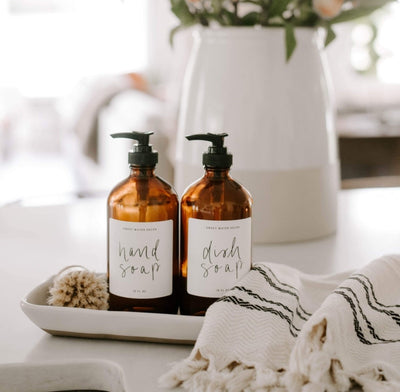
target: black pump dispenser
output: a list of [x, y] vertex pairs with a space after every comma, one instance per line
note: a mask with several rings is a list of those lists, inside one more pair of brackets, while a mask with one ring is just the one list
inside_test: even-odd
[[202, 162], [205, 167], [220, 169], [227, 169], [231, 167], [232, 163], [232, 154], [228, 153], [226, 147], [224, 147], [224, 138], [229, 135], [226, 133], [215, 134], [211, 133], [207, 133], [205, 134], [197, 134], [186, 136], [187, 140], [203, 140], [208, 141], [212, 143], [212, 145], [208, 147], [208, 151], [203, 154]]
[[155, 166], [158, 162], [158, 152], [152, 149], [152, 145], [149, 143], [149, 139], [153, 132], [126, 132], [111, 134], [112, 138], [124, 138], [136, 140], [138, 143], [133, 145], [133, 150], [129, 151], [128, 158], [129, 165], [147, 167]]

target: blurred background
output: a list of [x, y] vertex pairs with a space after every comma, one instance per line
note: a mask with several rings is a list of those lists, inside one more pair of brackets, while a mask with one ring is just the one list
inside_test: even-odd
[[[68, 199], [108, 194], [114, 185], [128, 175], [127, 152], [132, 143], [109, 138], [110, 133], [123, 131], [148, 130], [158, 131], [152, 141], [160, 155], [159, 175], [172, 182], [175, 151], [175, 136], [181, 87], [185, 68], [192, 44], [190, 31], [179, 32], [175, 37], [173, 48], [169, 42], [169, 32], [178, 22], [170, 11], [170, 2], [165, 0], [3, 0], [0, 4], [0, 205], [19, 203], [34, 205], [64, 202]], [[336, 26], [337, 38], [327, 49], [332, 78], [332, 85], [337, 107], [337, 126], [341, 164], [342, 188], [381, 186], [400, 186], [400, 31], [400, 4], [396, 3], [356, 22]]]

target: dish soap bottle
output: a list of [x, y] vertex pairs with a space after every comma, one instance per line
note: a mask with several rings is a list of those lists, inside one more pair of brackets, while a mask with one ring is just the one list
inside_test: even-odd
[[149, 137], [154, 133], [129, 132], [112, 134], [113, 138], [129, 138], [138, 142], [129, 153], [128, 158], [130, 169], [130, 175], [113, 189], [108, 198], [108, 262], [109, 306], [110, 310], [134, 311], [165, 313], [176, 313], [178, 305], [179, 258], [178, 253], [178, 197], [170, 185], [155, 175], [155, 167], [158, 161], [158, 154], [149, 143]]
[[206, 133], [187, 136], [187, 140], [204, 140], [212, 143], [207, 152], [203, 154], [204, 176], [196, 182], [189, 186], [182, 197], [181, 204], [181, 293], [180, 310], [182, 314], [191, 315], [204, 315], [207, 308], [233, 286], [251, 267], [251, 220], [252, 198], [246, 189], [230, 177], [229, 172], [232, 162], [232, 156], [223, 145], [227, 133], [217, 134]]

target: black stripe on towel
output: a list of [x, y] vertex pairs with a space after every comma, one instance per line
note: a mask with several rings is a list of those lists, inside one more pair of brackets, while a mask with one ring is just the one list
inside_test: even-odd
[[[296, 298], [298, 305], [299, 309], [307, 316], [311, 316], [311, 313], [307, 312], [302, 306], [300, 303], [300, 299], [297, 293], [298, 290], [294, 287], [285, 283], [280, 281], [269, 267], [265, 266], [262, 266], [267, 269], [277, 282], [281, 285], [288, 288], [290, 288], [294, 291], [284, 289], [284, 288], [277, 286], [268, 275], [264, 269], [258, 266], [255, 266], [251, 269], [258, 271], [265, 279], [269, 284], [272, 287], [279, 291], [290, 295]], [[300, 316], [299, 312], [296, 313]]]
[[[378, 342], [374, 342], [367, 339], [362, 329], [360, 322], [358, 318], [356, 306], [353, 300], [349, 295], [344, 292], [344, 289], [348, 289], [352, 291], [349, 287], [340, 287], [334, 291], [334, 293], [343, 297], [349, 305], [352, 311], [353, 317], [353, 323], [357, 337], [358, 337], [361, 343], [368, 345], [394, 343], [400, 342], [400, 340], [392, 339], [383, 339], [376, 335], [371, 323], [366, 317], [362, 310], [357, 297], [355, 295], [353, 291], [353, 293], [358, 303], [358, 309], [362, 317], [367, 324], [368, 328], [375, 339], [379, 340]], [[372, 334], [371, 328], [374, 332]]]
[[271, 313], [278, 316], [283, 320], [287, 322], [289, 326], [289, 331], [291, 335], [295, 338], [298, 336], [298, 332], [301, 330], [292, 324], [292, 320], [286, 315], [280, 311], [274, 308], [259, 305], [251, 303], [235, 296], [224, 296], [217, 300], [217, 302], [222, 302], [231, 303], [247, 309], [252, 310], [261, 311], [267, 313]]
[[[288, 306], [280, 302], [269, 300], [252, 291], [252, 290], [247, 288], [243, 286], [236, 286], [234, 287], [233, 287], [232, 291], [237, 290], [243, 292], [256, 299], [263, 302], [281, 307], [289, 313], [290, 313], [292, 322], [293, 324], [294, 318], [294, 311]], [[299, 317], [305, 321], [307, 321], [307, 319], [300, 315], [296, 307], [296, 313]]]
[[386, 305], [379, 302], [376, 297], [373, 285], [369, 278], [366, 275], [357, 273], [359, 274], [354, 274], [349, 278], [356, 277], [361, 277], [365, 279], [369, 285], [371, 292], [371, 293], [376, 304], [382, 307], [389, 308], [400, 308], [400, 306], [399, 304], [391, 305]]
[[[366, 283], [361, 279], [357, 276], [361, 276], [357, 274], [358, 275], [353, 275], [348, 278], [357, 281], [363, 286], [368, 304], [372, 309], [376, 311], [384, 314], [392, 318], [396, 323], [396, 324], [400, 326], [400, 314], [399, 314], [392, 310], [384, 309], [380, 309], [375, 306], [375, 304], [379, 305], [381, 307], [388, 308], [391, 306], [386, 306], [379, 303], [376, 299], [376, 297], [374, 293], [373, 286], [371, 282], [369, 282], [370, 286], [368, 287]], [[374, 305], [371, 300], [371, 296], [369, 290], [371, 290], [371, 294], [375, 303]], [[367, 279], [366, 277], [364, 276]]]

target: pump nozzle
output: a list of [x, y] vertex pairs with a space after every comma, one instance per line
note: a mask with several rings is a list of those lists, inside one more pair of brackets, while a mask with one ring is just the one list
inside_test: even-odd
[[128, 160], [129, 164], [137, 166], [155, 166], [158, 161], [158, 151], [153, 151], [152, 147], [149, 143], [149, 139], [153, 132], [134, 132], [126, 132], [111, 134], [111, 137], [116, 138], [124, 138], [136, 140], [138, 143], [133, 145], [133, 151], [129, 151]]
[[149, 146], [149, 141], [150, 135], [151, 135], [155, 132], [138, 132], [134, 131], [132, 132], [125, 132], [112, 134], [110, 135], [114, 138], [125, 138], [137, 140], [139, 146]]
[[208, 141], [212, 142], [213, 146], [218, 147], [223, 147], [224, 141], [224, 137], [226, 137], [229, 135], [226, 133], [216, 134], [210, 133], [206, 133], [208, 134], [196, 134], [187, 136], [185, 137], [189, 140], [201, 140]]
[[186, 136], [187, 140], [201, 140], [208, 141], [212, 143], [212, 145], [208, 147], [208, 152], [203, 153], [203, 163], [206, 167], [221, 168], [229, 168], [232, 164], [232, 155], [227, 152], [227, 148], [224, 145], [224, 138], [229, 135], [226, 133], [215, 134], [211, 133], [207, 133], [205, 134], [197, 134]]

